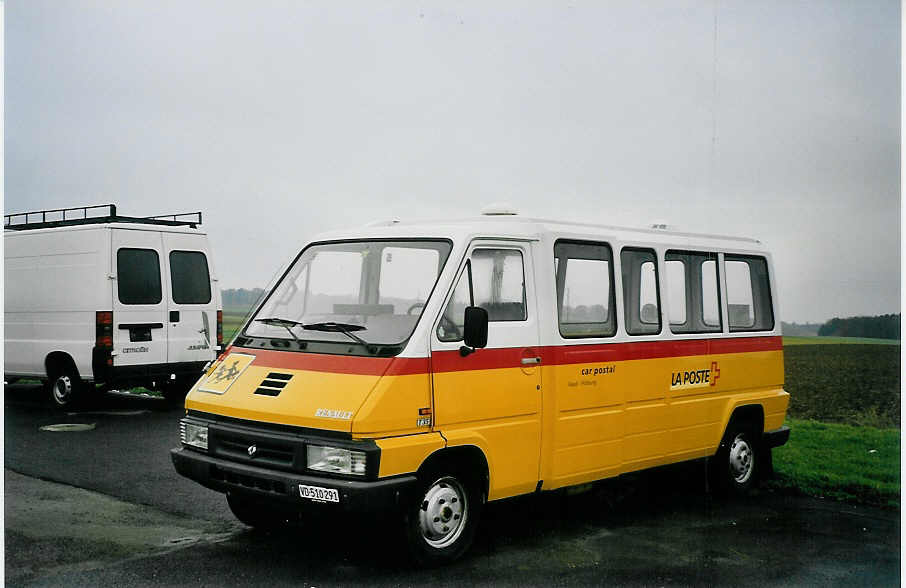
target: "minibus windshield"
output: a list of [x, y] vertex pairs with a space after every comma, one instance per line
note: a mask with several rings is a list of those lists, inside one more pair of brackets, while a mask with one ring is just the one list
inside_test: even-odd
[[372, 354], [377, 352], [376, 346], [399, 346], [410, 337], [450, 252], [451, 243], [440, 240], [371, 240], [314, 244], [302, 252], [246, 326], [243, 335], [249, 337], [295, 341], [301, 349], [309, 342], [335, 343], [354, 347], [353, 353]]

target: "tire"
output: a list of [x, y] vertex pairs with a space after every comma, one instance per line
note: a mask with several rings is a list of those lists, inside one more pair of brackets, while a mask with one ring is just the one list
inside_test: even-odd
[[227, 494], [227, 503], [235, 517], [243, 523], [258, 530], [275, 530], [287, 527], [292, 519], [292, 513], [274, 506], [233, 494]]
[[478, 483], [472, 478], [463, 475], [455, 469], [433, 470], [420, 476], [418, 491], [414, 494], [412, 502], [406, 512], [405, 521], [406, 541], [410, 556], [415, 564], [422, 567], [430, 567], [450, 563], [462, 556], [472, 544], [480, 517], [484, 495], [478, 489]]
[[168, 403], [175, 405], [181, 405], [184, 401], [187, 394], [194, 384], [195, 380], [190, 380], [183, 378], [177, 378], [177, 379], [166, 383], [161, 389], [161, 393]]
[[712, 483], [715, 489], [721, 494], [744, 495], [754, 486], [760, 474], [760, 466], [764, 463], [760, 454], [761, 449], [756, 442], [756, 435], [752, 428], [731, 424], [716, 454], [712, 459], [711, 467]]
[[75, 367], [69, 362], [59, 362], [51, 365], [48, 370], [48, 376], [47, 387], [50, 400], [53, 406], [58, 409], [67, 409], [77, 405], [81, 401], [85, 387]]

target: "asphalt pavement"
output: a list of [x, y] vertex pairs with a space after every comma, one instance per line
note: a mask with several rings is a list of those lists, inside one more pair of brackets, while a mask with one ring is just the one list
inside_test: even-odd
[[[252, 530], [235, 521], [221, 496], [175, 474], [167, 451], [178, 444], [179, 409], [158, 398], [109, 394], [72, 414], [54, 412], [31, 385], [5, 387], [4, 410], [6, 580], [8, 585], [129, 586], [212, 585], [270, 586], [395, 585], [817, 585], [898, 585], [900, 581], [900, 513], [761, 491], [743, 500], [714, 500], [705, 492], [702, 463], [673, 466], [597, 484], [591, 492], [573, 496], [546, 493], [493, 503], [485, 509], [473, 549], [459, 562], [441, 569], [419, 570], [408, 568], [392, 522], [342, 518], [311, 521], [291, 531], [268, 534]], [[53, 424], [94, 425], [78, 433], [41, 430]]]

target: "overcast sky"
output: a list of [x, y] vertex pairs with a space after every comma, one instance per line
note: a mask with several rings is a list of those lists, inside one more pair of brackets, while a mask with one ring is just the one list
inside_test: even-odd
[[900, 7], [898, 1], [794, 2], [709, 1], [528, 3], [484, 2], [243, 2], [12, 0], [5, 4], [5, 212], [115, 202], [123, 215], [144, 215], [203, 210], [223, 288], [265, 286], [279, 265], [317, 232], [391, 217], [428, 218], [474, 214], [491, 202], [512, 201], [525, 214], [641, 227], [659, 220], [686, 230], [753, 236], [765, 242], [774, 254], [783, 320], [800, 322], [900, 311]]

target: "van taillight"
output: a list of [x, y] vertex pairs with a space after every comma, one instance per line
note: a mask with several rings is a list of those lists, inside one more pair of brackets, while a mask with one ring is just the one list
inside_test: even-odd
[[217, 340], [217, 344], [222, 346], [223, 342], [223, 311], [218, 309], [217, 314], [217, 325], [216, 330]]
[[112, 311], [96, 311], [96, 346], [100, 348], [112, 349], [113, 345], [112, 340], [113, 324]]

